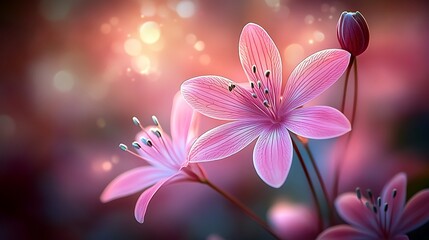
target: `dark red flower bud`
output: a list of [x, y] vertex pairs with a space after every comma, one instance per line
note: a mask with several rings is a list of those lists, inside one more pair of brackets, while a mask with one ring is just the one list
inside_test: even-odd
[[341, 15], [337, 25], [337, 37], [342, 48], [350, 52], [353, 56], [357, 56], [364, 52], [367, 48], [369, 43], [369, 31], [367, 23], [365, 19], [361, 13], [357, 11], [356, 13], [350, 12], [343, 12]]

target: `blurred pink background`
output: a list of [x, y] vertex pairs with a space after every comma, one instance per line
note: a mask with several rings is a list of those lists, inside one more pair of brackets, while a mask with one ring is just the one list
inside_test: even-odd
[[[0, 186], [2, 192], [0, 208], [0, 239], [234, 239], [265, 239], [270, 236], [228, 202], [206, 186], [190, 183], [178, 184], [161, 190], [152, 201], [144, 225], [135, 221], [133, 211], [138, 194], [104, 204], [99, 199], [102, 190], [118, 174], [141, 164], [139, 160], [119, 150], [118, 143], [130, 144], [138, 130], [132, 123], [131, 116], [138, 116], [143, 125], [151, 124], [151, 115], [156, 115], [168, 132], [172, 99], [184, 80], [200, 75], [221, 75], [239, 82], [246, 81], [238, 56], [238, 41], [241, 30], [246, 23], [255, 22], [265, 28], [279, 48], [283, 61], [284, 83], [292, 69], [305, 57], [319, 50], [339, 47], [336, 37], [336, 23], [342, 11], [360, 11], [366, 18], [370, 28], [370, 42], [368, 50], [358, 57], [360, 91], [355, 135], [346, 157], [340, 186], [341, 192], [370, 187], [378, 191], [391, 176], [400, 171], [407, 172], [409, 180], [408, 196], [429, 186], [429, 67], [428, 63], [429, 17], [426, 1], [299, 1], [295, 0], [233, 1], [177, 0], [154, 1], [42, 0], [4, 3], [0, 10]], [[311, 206], [311, 199], [299, 162], [294, 160], [291, 172], [284, 186], [278, 190], [267, 187], [257, 176], [252, 165], [251, 146], [226, 160], [203, 164], [213, 182], [238, 198], [264, 219], [272, 205], [282, 201], [299, 202]], [[335, 140], [309, 141], [325, 178], [331, 179], [331, 170], [338, 147]], [[313, 102], [338, 107], [345, 77]], [[202, 132], [222, 123], [203, 116]], [[413, 240], [429, 233], [427, 225], [409, 235]]]

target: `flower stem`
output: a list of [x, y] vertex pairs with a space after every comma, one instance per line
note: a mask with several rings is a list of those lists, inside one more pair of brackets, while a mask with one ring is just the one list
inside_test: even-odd
[[221, 195], [232, 203], [242, 211], [250, 218], [256, 222], [276, 239], [282, 239], [266, 224], [267, 223], [263, 220], [238, 200], [234, 197], [225, 192], [207, 179], [200, 182], [206, 184]]
[[[351, 70], [352, 65], [354, 64], [354, 90], [353, 103], [351, 121], [351, 126], [352, 130], [346, 137], [346, 141], [344, 149], [343, 147], [343, 152], [340, 156], [345, 154], [347, 148], [349, 144], [353, 130], [356, 114], [357, 109], [358, 93], [358, 80], [357, 61], [356, 57], [352, 56], [348, 67], [347, 70], [345, 83], [343, 95], [341, 111], [344, 115], [345, 111], [345, 103], [348, 81]], [[340, 174], [344, 161], [339, 160], [341, 161], [338, 161], [337, 167], [335, 171], [334, 178], [333, 196], [334, 198], [338, 195]]]
[[322, 177], [311, 150], [308, 145], [308, 143], [306, 143], [302, 142], [302, 146], [303, 145], [312, 164], [314, 169], [315, 169], [316, 175], [321, 186], [323, 194], [327, 204], [328, 208], [329, 220], [331, 224], [333, 221], [333, 205], [330, 200], [327, 190], [326, 185]]
[[294, 150], [301, 164], [308, 182], [311, 192], [313, 199], [317, 209], [318, 215], [318, 227], [320, 231], [323, 229], [322, 214], [320, 202], [318, 200], [316, 192], [312, 181], [309, 173], [302, 156], [296, 144], [294, 139], [292, 137], [292, 142]]

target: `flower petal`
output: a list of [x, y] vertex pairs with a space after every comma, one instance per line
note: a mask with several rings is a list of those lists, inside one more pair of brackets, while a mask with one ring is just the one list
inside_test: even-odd
[[324, 106], [314, 106], [312, 107], [308, 107], [296, 109], [290, 112], [286, 117], [285, 123], [288, 129], [296, 134], [307, 138], [320, 139], [330, 138], [339, 136], [351, 130], [351, 126], [349, 121], [342, 113], [335, 109], [330, 107]]
[[190, 150], [189, 156], [190, 162], [202, 162], [216, 160], [224, 158], [236, 153], [252, 142], [263, 130], [265, 124], [254, 121], [237, 121], [235, 122], [230, 122], [210, 130], [197, 139]]
[[337, 81], [347, 68], [350, 59], [350, 55], [347, 51], [336, 49], [329, 49], [320, 51], [308, 57], [299, 64], [292, 72], [287, 82], [283, 95], [284, 102], [283, 111], [287, 112], [298, 107], [303, 105], [319, 95], [327, 89]]
[[[249, 23], [244, 27], [239, 40], [239, 53], [242, 66], [249, 80], [254, 82], [261, 81], [265, 87], [271, 90], [273, 99], [279, 97], [282, 85], [282, 66], [280, 54], [276, 46], [266, 31], [258, 25], [253, 23]], [[267, 74], [267, 69], [271, 72]]]
[[[390, 219], [390, 228], [396, 227], [400, 220], [402, 215], [406, 200], [407, 182], [406, 173], [399, 173], [394, 176], [384, 187], [382, 192], [381, 197], [382, 202], [388, 204], [389, 210], [386, 214], [387, 214], [387, 219]], [[396, 189], [396, 195], [397, 196], [393, 197], [393, 193]], [[381, 215], [384, 219], [384, 211], [382, 211]]]
[[146, 166], [133, 169], [121, 174], [112, 181], [105, 189], [102, 194], [100, 198], [102, 202], [106, 202], [122, 197], [129, 195], [142, 190], [152, 185], [161, 179], [172, 174], [172, 173], [162, 169], [159, 169], [147, 166]]
[[372, 232], [375, 236], [379, 230], [379, 228], [376, 222], [372, 211], [367, 208], [362, 201], [358, 199], [356, 195], [351, 193], [346, 193], [339, 196], [336, 201], [335, 204], [338, 213], [344, 221], [358, 228], [365, 230], [365, 232]]
[[317, 240], [341, 240], [345, 239], [354, 240], [376, 240], [380, 239], [378, 237], [373, 235], [370, 232], [366, 232], [352, 227], [347, 225], [339, 225], [327, 229], [318, 236]]
[[290, 136], [287, 129], [284, 125], [279, 125], [278, 127], [265, 131], [262, 133], [257, 142], [254, 149], [253, 158], [254, 164], [256, 171], [262, 180], [269, 185], [276, 188], [280, 187], [285, 181], [290, 169], [292, 160], [292, 144]]
[[150, 201], [153, 197], [156, 192], [165, 184], [167, 184], [167, 182], [171, 180], [179, 174], [181, 172], [178, 172], [178, 173], [171, 176], [163, 179], [159, 181], [154, 185], [142, 193], [137, 201], [135, 208], [135, 217], [138, 222], [143, 223], [144, 221], [145, 214], [147, 210], [148, 205]]
[[178, 156], [186, 156], [189, 149], [187, 149], [197, 136], [198, 128], [198, 118], [191, 106], [185, 101], [180, 92], [178, 92], [174, 97], [172, 110], [170, 122], [171, 128], [171, 132], [174, 148], [176, 149]]
[[407, 204], [403, 213], [401, 221], [400, 221], [398, 229], [399, 229], [398, 233], [406, 233], [415, 229], [419, 227], [428, 221], [429, 221], [429, 189], [426, 189], [419, 192], [411, 198]]
[[229, 88], [230, 84], [234, 84], [231, 80], [217, 76], [201, 76], [199, 77], [193, 78], [186, 81], [182, 84], [181, 89], [182, 94], [185, 99], [194, 109], [207, 116], [218, 119], [227, 120], [234, 120], [261, 115], [261, 111], [252, 105], [251, 94], [239, 85], [235, 83], [235, 88], [230, 91]]

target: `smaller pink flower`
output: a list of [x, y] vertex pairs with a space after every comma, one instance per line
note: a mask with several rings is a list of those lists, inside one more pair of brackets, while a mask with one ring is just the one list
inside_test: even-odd
[[144, 190], [137, 201], [135, 208], [135, 217], [138, 222], [143, 223], [148, 204], [156, 192], [164, 185], [179, 181], [200, 181], [203, 174], [200, 168], [194, 164], [190, 164], [187, 157], [190, 148], [196, 137], [196, 118], [193, 110], [184, 100], [180, 94], [176, 94], [174, 99], [171, 117], [171, 129], [172, 139], [163, 131], [156, 117], [152, 117], [155, 126], [143, 128], [137, 118], [133, 118], [134, 123], [143, 129], [137, 136], [137, 140], [132, 144], [138, 153], [138, 155], [129, 151], [125, 144], [120, 144], [120, 148], [146, 161], [148, 165], [135, 168], [124, 173], [115, 178], [106, 188], [101, 195], [101, 201], [106, 202]]
[[429, 189], [422, 190], [412, 197], [406, 205], [406, 187], [407, 181], [405, 173], [399, 173], [390, 180], [383, 190], [381, 196], [377, 197], [373, 195], [371, 191], [367, 189], [367, 197], [363, 197], [359, 188], [356, 189], [356, 194], [350, 193], [346, 193], [339, 196], [336, 201], [336, 208], [339, 214], [349, 225], [340, 225], [329, 228], [319, 235], [318, 239], [370, 239], [409, 239], [405, 234], [419, 227], [429, 220]]

